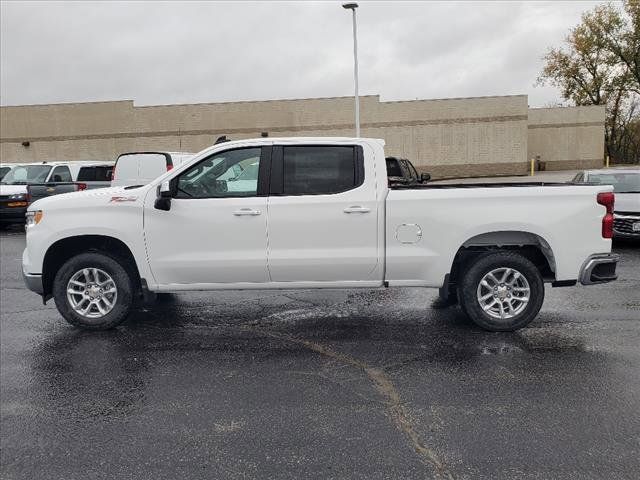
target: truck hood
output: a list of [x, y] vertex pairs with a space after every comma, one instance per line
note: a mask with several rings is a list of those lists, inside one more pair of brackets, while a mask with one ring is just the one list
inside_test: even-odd
[[0, 195], [10, 195], [27, 193], [27, 186], [25, 185], [0, 185]]
[[29, 210], [57, 209], [56, 208], [66, 209], [70, 207], [77, 208], [111, 205], [128, 204], [141, 204], [148, 189], [149, 188], [143, 187], [132, 189], [127, 189], [124, 187], [111, 187], [99, 189], [71, 192], [44, 198], [36, 201], [29, 206]]
[[614, 210], [617, 212], [629, 212], [640, 213], [640, 193], [615, 193], [615, 197]]

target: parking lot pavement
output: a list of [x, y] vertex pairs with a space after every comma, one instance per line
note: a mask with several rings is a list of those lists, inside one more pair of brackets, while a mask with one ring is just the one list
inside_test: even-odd
[[471, 325], [456, 308], [432, 309], [437, 292], [423, 289], [184, 294], [138, 312], [123, 326], [113, 331], [93, 333], [76, 330], [61, 319], [51, 302], [45, 306], [23, 287], [18, 268], [25, 237], [17, 230], [1, 235], [0, 352], [2, 477], [7, 479], [168, 478], [447, 478], [462, 479], [637, 478], [640, 465], [640, 251], [628, 245], [616, 248], [622, 257], [616, 284], [547, 290], [547, 300], [536, 322], [517, 333], [487, 333]]

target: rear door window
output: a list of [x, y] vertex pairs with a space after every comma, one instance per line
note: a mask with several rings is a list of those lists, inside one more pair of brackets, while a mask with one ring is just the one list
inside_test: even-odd
[[356, 163], [356, 148], [352, 146], [284, 146], [282, 159], [282, 194], [287, 195], [314, 195], [340, 193], [354, 188], [362, 183]]

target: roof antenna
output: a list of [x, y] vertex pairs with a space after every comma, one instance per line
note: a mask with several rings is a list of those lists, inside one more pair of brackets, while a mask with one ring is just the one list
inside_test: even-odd
[[225, 135], [218, 137], [214, 144], [215, 145], [226, 142], [231, 141], [226, 137], [228, 136]]

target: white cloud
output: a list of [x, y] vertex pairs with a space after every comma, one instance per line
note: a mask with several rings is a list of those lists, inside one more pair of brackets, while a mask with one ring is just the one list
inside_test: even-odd
[[[352, 95], [352, 57], [351, 14], [337, 3], [277, 2], [1, 2], [1, 100], [3, 105], [133, 99], [137, 105]], [[361, 2], [358, 12], [361, 94], [380, 94], [383, 100], [514, 94], [528, 93], [532, 107], [547, 104], [560, 98], [557, 90], [532, 86], [542, 66], [541, 58], [549, 46], [558, 45], [583, 12], [593, 7], [595, 2]]]

